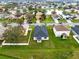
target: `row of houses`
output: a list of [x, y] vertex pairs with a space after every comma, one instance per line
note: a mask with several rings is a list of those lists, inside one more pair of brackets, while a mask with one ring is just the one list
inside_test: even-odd
[[[70, 36], [70, 34], [71, 30], [74, 34], [75, 35], [77, 35], [77, 39], [79, 40], [79, 26], [77, 25], [73, 27], [70, 29], [63, 25], [59, 24], [60, 25], [56, 25], [52, 26], [52, 30], [54, 33], [55, 37], [61, 37], [63, 39], [68, 39], [66, 38]], [[48, 31], [46, 27], [46, 25], [37, 25], [34, 27], [33, 36], [32, 34], [33, 38], [32, 36], [33, 40], [37, 41], [37, 43], [41, 43], [42, 41], [46, 41], [50, 39]], [[21, 26], [22, 26], [24, 30], [23, 33], [24, 31], [24, 36], [28, 36], [27, 35], [29, 32], [29, 26], [25, 21]], [[4, 33], [7, 28], [8, 30], [8, 27], [4, 27], [1, 23], [0, 25], [0, 29], [1, 27], [0, 32], [0, 41], [2, 41], [2, 37], [4, 40], [3, 36], [3, 32]], [[15, 27], [19, 26], [18, 24], [14, 23], [10, 24], [7, 25], [10, 26], [14, 27], [17, 26]], [[15, 24], [14, 25], [14, 26], [11, 25]], [[10, 28], [9, 27], [9, 29], [10, 29]], [[51, 34], [51, 36], [52, 36], [52, 35]]]
[[[71, 17], [69, 18], [71, 18], [73, 16], [74, 18], [73, 14], [72, 16], [71, 15], [67, 15], [63, 14], [63, 13], [62, 9], [61, 11], [56, 10], [57, 8], [54, 10], [54, 7], [51, 7], [54, 6], [52, 3], [52, 5], [47, 3], [43, 3], [45, 4], [41, 3], [42, 4], [37, 3], [32, 3], [28, 4], [18, 4], [18, 6], [16, 6], [13, 8], [6, 9], [4, 6], [1, 6], [0, 9], [1, 13], [0, 14], [0, 18], [8, 18], [8, 17], [12, 18], [16, 18], [20, 17], [24, 15], [24, 13], [29, 12], [28, 8], [29, 10], [29, 7], [34, 8], [36, 8], [39, 9], [37, 8], [46, 9], [45, 15], [46, 14], [47, 15], [51, 15], [53, 10], [54, 11], [59, 15], [61, 15], [65, 18]], [[66, 12], [66, 10], [70, 11], [70, 9], [65, 9]], [[49, 8], [50, 5], [52, 6], [50, 7]], [[23, 11], [26, 10], [26, 12]], [[58, 7], [58, 4], [57, 5]], [[62, 6], [62, 8], [63, 8], [63, 7]], [[78, 9], [78, 8], [77, 7], [77, 9]], [[5, 13], [4, 14], [4, 12], [5, 12]], [[76, 17], [77, 17], [77, 16], [76, 15]]]
[[[60, 25], [56, 25], [52, 26], [53, 31], [56, 37], [61, 37], [63, 39], [67, 39], [68, 36], [69, 38], [71, 31], [73, 32], [73, 36], [76, 35], [77, 35], [78, 39], [79, 37], [79, 26], [77, 25], [73, 27], [70, 29], [63, 25], [59, 24]], [[48, 32], [46, 28], [46, 26], [37, 26], [39, 25], [35, 26], [34, 34], [33, 38], [35, 41], [36, 39], [39, 44], [42, 40], [49, 40], [49, 37]]]

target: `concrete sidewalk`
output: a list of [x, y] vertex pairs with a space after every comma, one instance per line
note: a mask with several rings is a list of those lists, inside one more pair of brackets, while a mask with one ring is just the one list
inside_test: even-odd
[[70, 21], [72, 20], [65, 20], [72, 25], [69, 26], [74, 26], [73, 22]]
[[53, 19], [55, 23], [59, 23], [59, 21], [57, 19], [53, 18]]
[[72, 23], [71, 20], [65, 20], [69, 23]]

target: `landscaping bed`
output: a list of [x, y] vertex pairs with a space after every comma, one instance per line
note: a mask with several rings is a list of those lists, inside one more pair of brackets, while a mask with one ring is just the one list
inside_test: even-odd
[[14, 39], [16, 40], [9, 39], [5, 40], [5, 43], [27, 43], [30, 35], [31, 30], [30, 32], [29, 30], [27, 36], [22, 36], [18, 38]]

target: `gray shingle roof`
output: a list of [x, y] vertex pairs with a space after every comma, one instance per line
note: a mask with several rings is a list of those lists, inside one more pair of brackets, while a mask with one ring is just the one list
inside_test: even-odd
[[35, 37], [39, 40], [41, 40], [42, 37], [47, 38], [48, 37], [48, 33], [46, 27], [44, 26], [38, 26], [38, 24], [35, 28], [34, 33], [34, 37]]
[[79, 26], [76, 26], [72, 28], [79, 36]]

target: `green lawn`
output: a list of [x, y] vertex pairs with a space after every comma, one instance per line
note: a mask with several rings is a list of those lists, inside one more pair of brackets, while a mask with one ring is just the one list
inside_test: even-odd
[[3, 23], [10, 23], [15, 22], [16, 24], [17, 20], [15, 19], [9, 19], [5, 18], [7, 19], [0, 19], [0, 22]]
[[[0, 59], [5, 58], [3, 59], [8, 59], [10, 58], [5, 56], [10, 56], [11, 58], [9, 59], [13, 59], [12, 56], [13, 57], [17, 57], [15, 58], [14, 59], [32, 59], [32, 58], [35, 59], [70, 59], [73, 55], [74, 50], [77, 48], [79, 47], [77, 46], [79, 46], [76, 42], [72, 37], [73, 34], [71, 33], [70, 37], [66, 40], [62, 40], [61, 38], [56, 38], [51, 27], [50, 26], [48, 27], [47, 28], [49, 34], [49, 38], [51, 38], [47, 41], [42, 41], [42, 43], [37, 43], [36, 40], [35, 42], [31, 36], [30, 45], [26, 46], [4, 46], [1, 48], [0, 49], [0, 57], [1, 55]], [[31, 35], [32, 37], [33, 35], [33, 30]], [[33, 25], [32, 28], [34, 29]]]
[[0, 54], [0, 59], [17, 59], [19, 58], [15, 57], [3, 54]]
[[11, 58], [3, 56], [0, 56], [0, 59], [11, 59]]
[[32, 19], [32, 23], [35, 23], [36, 22], [36, 18], [35, 17]]
[[0, 19], [0, 22], [8, 22], [8, 20], [6, 19]]
[[47, 16], [45, 20], [43, 22], [47, 23], [51, 23], [54, 22], [54, 21], [50, 15], [48, 16]]
[[66, 20], [62, 18], [59, 20], [57, 20], [61, 23], [66, 23]]
[[79, 23], [79, 19], [75, 19], [71, 20], [71, 21], [75, 23]]
[[[21, 46], [17, 47], [18, 46], [14, 47], [10, 46], [11, 47], [7, 46], [9, 47], [3, 47], [2, 50], [0, 48], [0, 53], [4, 55], [11, 56], [15, 57], [17, 58], [14, 58], [15, 59], [32, 59], [30, 58], [39, 59], [67, 59], [72, 56], [72, 49], [71, 51], [69, 50], [65, 50], [63, 51], [59, 50], [55, 49], [57, 50], [53, 49], [28, 49], [24, 46], [25, 47]], [[6, 57], [2, 57], [8, 59], [9, 59], [8, 57], [4, 56]], [[13, 59], [13, 58], [12, 57], [10, 59]]]

